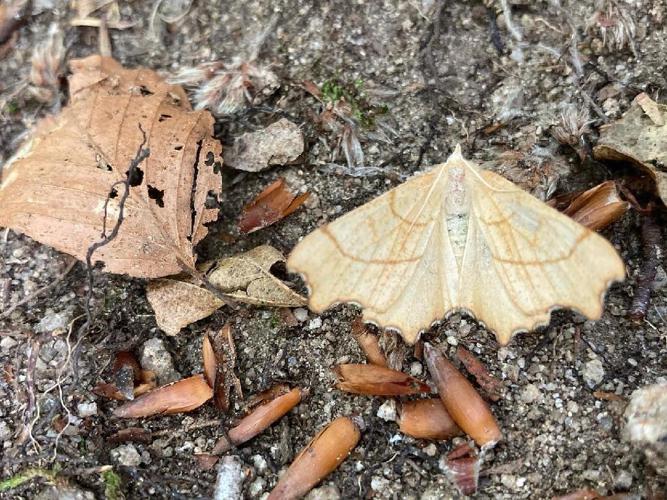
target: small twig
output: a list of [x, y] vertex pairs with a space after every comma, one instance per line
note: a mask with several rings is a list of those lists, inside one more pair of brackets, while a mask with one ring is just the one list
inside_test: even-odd
[[18, 302], [7, 309], [0, 314], [0, 319], [3, 319], [11, 315], [13, 311], [56, 287], [69, 273], [73, 269], [77, 262], [76, 258], [72, 258], [63, 272], [59, 275], [50, 283], [38, 289], [22, 299]]
[[[139, 123], [139, 128], [142, 134], [142, 141], [138, 147], [135, 156], [130, 163], [125, 179], [114, 183], [111, 187], [105, 203], [103, 230], [100, 240], [90, 245], [86, 253], [86, 265], [88, 288], [84, 304], [86, 320], [79, 328], [77, 332], [77, 339], [72, 358], [74, 378], [78, 381], [78, 360], [81, 344], [93, 323], [93, 315], [91, 307], [94, 290], [93, 264], [92, 259], [94, 253], [100, 248], [108, 244], [115, 239], [124, 220], [124, 210], [126, 202], [130, 194], [130, 189], [138, 167], [150, 154], [150, 149], [144, 147], [147, 142], [147, 134]], [[118, 203], [118, 217], [110, 233], [106, 234], [107, 207], [109, 200], [117, 195], [116, 188], [119, 184], [124, 187]]]
[[661, 227], [657, 224], [655, 219], [650, 215], [646, 215], [643, 220], [642, 229], [643, 261], [640, 267], [633, 301], [628, 314], [629, 318], [637, 322], [641, 322], [645, 318], [650, 302], [652, 287], [656, 274], [662, 251], [661, 244], [662, 240], [661, 235]]

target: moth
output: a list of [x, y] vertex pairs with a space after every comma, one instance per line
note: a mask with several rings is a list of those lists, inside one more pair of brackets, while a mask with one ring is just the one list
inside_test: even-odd
[[499, 343], [505, 346], [517, 332], [528, 331], [549, 323], [551, 311], [558, 308], [574, 309], [591, 319], [600, 319], [603, 309], [604, 295], [610, 284], [625, 277], [625, 266], [614, 247], [602, 237], [530, 195], [508, 180], [465, 159], [458, 144], [446, 162], [413, 177], [397, 187], [307, 235], [293, 250], [287, 261], [288, 270], [301, 274], [309, 288], [309, 308], [318, 314], [337, 303], [353, 303], [363, 308], [363, 320], [399, 332], [408, 343], [414, 343], [422, 332], [455, 311], [463, 311], [473, 316], [495, 334]]

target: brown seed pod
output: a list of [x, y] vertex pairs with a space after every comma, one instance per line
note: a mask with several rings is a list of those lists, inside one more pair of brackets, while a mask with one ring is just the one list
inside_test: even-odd
[[212, 398], [213, 392], [202, 373], [158, 388], [115, 409], [113, 415], [123, 418], [134, 418], [145, 417], [160, 414], [169, 414], [187, 412], [200, 406]]
[[220, 439], [213, 449], [214, 454], [224, 453], [233, 446], [246, 442], [262, 432], [296, 406], [307, 393], [299, 388], [295, 388], [290, 391], [258, 407], [248, 415], [241, 420], [235, 427], [230, 430], [227, 436]]
[[464, 434], [453, 420], [445, 408], [442, 402], [439, 398], [430, 398], [401, 403], [399, 409], [397, 422], [401, 432], [408, 435], [419, 439], [440, 440], [446, 440], [459, 435]]
[[470, 383], [439, 350], [425, 342], [424, 350], [429, 371], [436, 385], [441, 399], [448, 412], [461, 429], [474, 439], [478, 446], [491, 445], [499, 441], [503, 437], [495, 419], [488, 406], [479, 394]]
[[336, 386], [339, 390], [356, 394], [383, 396], [391, 396], [410, 395], [422, 393], [430, 393], [431, 389], [427, 384], [402, 372], [380, 366], [368, 364], [340, 364], [332, 368], [339, 380]]
[[296, 457], [288, 469], [283, 475], [276, 486], [270, 494], [267, 500], [288, 500], [302, 497], [324, 478], [339, 466], [357, 444], [361, 435], [360, 428], [351, 417], [339, 417], [324, 428], [313, 439]]

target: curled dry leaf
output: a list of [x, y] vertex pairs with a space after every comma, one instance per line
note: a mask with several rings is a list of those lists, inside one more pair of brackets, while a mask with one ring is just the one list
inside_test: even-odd
[[665, 115], [667, 111], [667, 106], [655, 102], [643, 93], [636, 97], [628, 111], [616, 122], [604, 125], [600, 129], [600, 138], [593, 150], [594, 156], [597, 160], [628, 161], [648, 173], [655, 181], [657, 193], [665, 204], [667, 204], [667, 128], [665, 122]]
[[437, 387], [439, 395], [446, 409], [458, 426], [480, 446], [491, 446], [501, 439], [502, 435], [497, 423], [487, 404], [468, 381], [437, 348], [425, 342], [424, 349], [425, 357], [429, 371]]
[[297, 307], [305, 305], [306, 299], [294, 292], [284, 283], [271, 273], [271, 268], [278, 263], [284, 263], [285, 259], [279, 251], [269, 245], [262, 245], [247, 252], [220, 260], [214, 268], [208, 274], [209, 281], [230, 298], [243, 302], [262, 306], [285, 307]]
[[160, 277], [180, 272], [184, 268], [193, 268], [195, 262], [194, 247], [207, 233], [206, 223], [217, 219], [217, 210], [206, 206], [207, 198], [217, 196], [220, 191], [221, 145], [212, 137], [213, 117], [205, 111], [193, 112], [182, 87], [166, 84], [157, 73], [146, 69], [126, 69], [113, 59], [99, 56], [70, 61], [72, 73], [69, 83], [70, 102], [59, 115], [42, 120], [31, 138], [5, 166], [0, 192], [0, 226], [8, 227], [83, 260], [91, 243], [99, 240], [104, 228], [112, 228], [119, 216], [119, 198], [111, 186], [125, 180], [128, 167], [143, 139], [142, 129], [146, 132], [151, 155], [138, 166], [140, 174], [133, 182], [118, 236], [109, 244], [96, 250], [95, 258], [104, 263], [106, 271], [140, 277]]
[[338, 378], [336, 386], [339, 390], [356, 394], [383, 396], [393, 396], [410, 395], [422, 393], [430, 393], [431, 389], [428, 385], [413, 377], [404, 373], [381, 366], [366, 364], [339, 364], [332, 369]]
[[266, 227], [279, 221], [295, 211], [307, 200], [310, 194], [306, 193], [297, 196], [289, 191], [286, 186], [284, 178], [279, 178], [260, 193], [257, 197], [244, 207], [242, 213], [239, 223], [239, 230], [243, 233], [250, 233]]
[[357, 444], [361, 436], [361, 431], [354, 418], [346, 417], [339, 417], [317, 434], [313, 439], [296, 457], [270, 494], [267, 500], [285, 500], [299, 498], [303, 496], [344, 461]]
[[503, 390], [503, 386], [502, 382], [492, 376], [486, 367], [469, 351], [460, 345], [456, 352], [456, 356], [464, 365], [468, 372], [472, 374], [477, 382], [484, 391], [488, 398], [494, 401], [498, 401], [501, 397]]
[[380, 366], [387, 366], [387, 361], [380, 347], [379, 340], [377, 336], [368, 331], [361, 318], [357, 318], [352, 324], [352, 334], [355, 339], [365, 354], [369, 363]]
[[[239, 255], [221, 259], [209, 276], [210, 282], [221, 290], [223, 294], [238, 301], [260, 306], [297, 307], [305, 305], [306, 299], [296, 293], [270, 272], [273, 265], [284, 261], [284, 257], [274, 248], [264, 245]], [[182, 279], [162, 278], [150, 282], [147, 288], [147, 298], [155, 313], [158, 326], [169, 335], [176, 335], [184, 327], [194, 322], [209, 316], [223, 305], [223, 301], [207, 290], [193, 283], [187, 278]]]
[[[287, 413], [298, 404], [306, 394], [304, 390], [299, 388], [295, 388], [283, 394], [278, 395], [273, 399], [255, 408], [250, 414], [245, 417], [233, 428], [229, 432], [227, 436], [220, 439], [214, 448], [213, 453], [218, 454], [228, 451], [232, 446], [236, 446], [245, 442], [251, 439], [263, 431]], [[285, 387], [280, 386], [282, 390]]]
[[588, 190], [557, 197], [549, 201], [549, 205], [557, 208], [576, 221], [592, 230], [597, 231], [618, 220], [626, 213], [631, 204], [621, 198], [618, 191], [617, 184], [613, 181], [606, 181]]
[[114, 410], [114, 415], [123, 418], [138, 418], [161, 414], [168, 414], [188, 412], [199, 407], [212, 398], [213, 392], [202, 373], [158, 388], [134, 400], [119, 407]]
[[397, 422], [401, 432], [408, 435], [419, 439], [440, 440], [446, 440], [462, 434], [461, 430], [452, 419], [439, 398], [431, 398], [400, 403]]
[[265, 169], [273, 165], [282, 165], [294, 161], [303, 153], [304, 147], [303, 135], [298, 125], [284, 118], [257, 132], [247, 133], [237, 138], [231, 148], [225, 151], [224, 156], [225, 164], [237, 169], [252, 172], [257, 172]]

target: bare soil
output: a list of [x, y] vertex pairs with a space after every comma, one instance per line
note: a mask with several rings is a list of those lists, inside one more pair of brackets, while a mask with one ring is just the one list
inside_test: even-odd
[[[324, 2], [231, 0], [226, 2], [195, 2], [177, 27], [161, 26], [157, 41], [151, 38], [148, 25], [153, 2], [119, 2], [122, 17], [136, 23], [130, 30], [110, 30], [114, 57], [127, 66], [143, 65], [169, 74], [198, 62], [246, 56], [251, 37], [275, 20], [257, 61], [271, 65], [281, 84], [274, 94], [240, 113], [217, 120], [216, 133], [227, 147], [242, 132], [255, 130], [285, 116], [302, 125], [308, 146], [298, 163], [247, 175], [225, 172], [226, 187], [220, 218], [199, 250], [202, 260], [231, 255], [267, 242], [286, 253], [309, 231], [388, 190], [408, 175], [444, 160], [458, 142], [468, 157], [499, 171], [539, 196], [568, 192], [631, 173], [629, 168], [597, 164], [587, 153], [600, 125], [619, 117], [639, 91], [661, 96], [667, 89], [667, 5], [661, 0], [530, 2], [509, 0], [510, 24], [500, 2], [472, 2], [337, 0]], [[238, 354], [237, 372], [246, 396], [282, 380], [309, 387], [312, 395], [273, 427], [235, 452], [249, 469], [243, 490], [248, 498], [259, 498], [269, 492], [292, 457], [327, 422], [339, 415], [360, 414], [367, 424], [361, 442], [341, 467], [324, 481], [321, 498], [456, 498], [460, 496], [443, 472], [441, 458], [455, 446], [450, 441], [432, 445], [399, 434], [396, 425], [376, 417], [383, 399], [346, 395], [333, 389], [332, 364], [364, 359], [349, 330], [358, 309], [343, 305], [290, 327], [277, 309], [242, 306], [236, 311], [225, 308], [169, 338], [159, 330], [145, 296], [145, 281], [97, 273], [95, 287], [96, 321], [90, 334], [81, 340], [76, 375], [67, 359], [67, 325], [82, 315], [86, 286], [84, 265], [80, 263], [49, 291], [2, 319], [0, 361], [1, 478], [5, 480], [35, 468], [62, 468], [62, 481], [103, 499], [110, 489], [97, 468], [110, 464], [121, 479], [120, 491], [127, 498], [207, 498], [213, 494], [216, 472], [199, 469], [193, 454], [208, 451], [235, 415], [221, 415], [211, 404], [186, 415], [166, 416], [128, 422], [110, 416], [116, 403], [92, 394], [91, 389], [107, 376], [116, 351], [140, 348], [149, 338], [163, 338], [182, 377], [201, 371], [201, 339], [205, 331], [231, 323]], [[664, 490], [665, 484], [646, 463], [643, 454], [622, 439], [624, 406], [633, 390], [667, 377], [667, 276], [661, 263], [646, 321], [637, 324], [626, 318], [642, 258], [640, 215], [633, 211], [603, 232], [627, 262], [628, 278], [609, 290], [603, 319], [594, 323], [566, 310], [555, 314], [548, 328], [518, 336], [504, 348], [471, 318], [457, 314], [427, 332], [426, 338], [451, 346], [462, 345], [477, 354], [495, 376], [507, 383], [504, 397], [492, 406], [506, 439], [485, 455], [477, 498], [546, 498], [588, 486], [603, 494], [627, 492], [643, 497]], [[97, 29], [69, 27], [72, 12], [65, 1], [33, 1], [32, 11], [0, 65], [0, 95], [3, 99], [0, 162], [10, 158], [32, 123], [52, 110], [19, 90], [29, 73], [32, 48], [46, 38], [52, 22], [65, 32], [69, 58], [97, 52]], [[301, 88], [302, 79], [321, 85], [332, 81], [362, 89], [365, 103], [387, 111], [379, 117], [389, 140], [381, 141], [372, 133], [381, 126], [372, 122], [362, 135], [367, 170], [349, 170], [341, 153], [331, 158], [336, 139], [320, 129], [314, 119], [319, 103]], [[55, 279], [65, 270], [69, 258], [12, 231], [5, 231], [0, 246], [2, 299], [5, 309]], [[280, 223], [245, 237], [235, 229], [242, 205], [280, 175], [294, 188], [314, 193], [308, 205]], [[132, 424], [155, 432], [152, 443], [132, 443], [141, 458], [135, 466], [120, 465], [107, 436]], [[572, 109], [589, 115], [583, 161], [571, 147], [558, 144], [551, 132]], [[592, 20], [597, 9], [620, 8], [634, 24], [634, 33], [619, 45]], [[36, 478], [1, 494], [2, 498], [31, 498], [50, 494], [47, 480]], [[97, 414], [76, 420], [55, 445], [57, 421], [89, 401], [97, 403]], [[425, 378], [425, 367], [407, 350], [404, 369]], [[584, 373], [596, 358], [604, 371], [597, 382]], [[519, 151], [519, 161], [500, 163], [500, 154]], [[594, 390], [620, 395], [619, 400], [599, 399]], [[32, 394], [40, 414], [25, 415]], [[27, 424], [34, 419], [31, 438], [20, 440]], [[60, 366], [67, 368], [57, 384]]]

